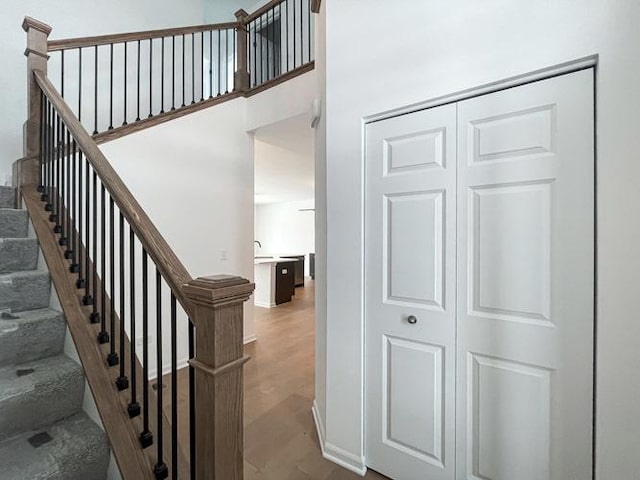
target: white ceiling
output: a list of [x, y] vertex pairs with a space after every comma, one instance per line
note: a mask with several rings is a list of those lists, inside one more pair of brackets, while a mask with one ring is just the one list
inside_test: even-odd
[[256, 130], [254, 140], [255, 178], [255, 204], [261, 204], [314, 199], [314, 132], [310, 125], [309, 115], [300, 115]]

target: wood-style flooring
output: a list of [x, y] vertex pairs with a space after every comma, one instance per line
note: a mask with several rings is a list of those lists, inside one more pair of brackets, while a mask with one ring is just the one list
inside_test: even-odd
[[[245, 365], [245, 412], [245, 480], [356, 480], [362, 477], [326, 460], [322, 456], [311, 411], [314, 394], [314, 282], [307, 279], [305, 288], [298, 287], [293, 301], [270, 309], [255, 306], [255, 320], [257, 341], [245, 346], [245, 353], [251, 356], [251, 360]], [[388, 478], [369, 470], [366, 479], [384, 479]]]
[[[304, 287], [297, 287], [293, 301], [270, 309], [255, 307], [255, 327], [257, 340], [245, 346], [245, 351], [251, 358], [244, 366], [244, 480], [355, 480], [363, 478], [323, 458], [320, 447], [311, 411], [314, 394], [314, 282], [308, 279]], [[188, 368], [178, 372], [178, 434], [184, 457], [188, 459]], [[388, 478], [370, 470], [364, 478], [370, 480], [380, 480]], [[166, 414], [170, 415], [170, 400], [167, 388], [163, 401]], [[170, 385], [170, 375], [164, 377], [164, 385]]]

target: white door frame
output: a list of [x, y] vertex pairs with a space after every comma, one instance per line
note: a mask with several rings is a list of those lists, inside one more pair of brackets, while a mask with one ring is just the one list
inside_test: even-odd
[[[597, 312], [598, 273], [597, 208], [598, 204], [597, 173], [598, 162], [597, 139], [597, 73], [599, 56], [595, 54], [531, 72], [424, 101], [371, 115], [363, 118], [362, 127], [361, 165], [363, 176], [361, 195], [362, 204], [361, 219], [361, 230], [365, 232], [366, 180], [365, 170], [366, 166], [365, 131], [368, 124], [394, 117], [444, 105], [551, 78], [592, 68], [594, 76], [594, 210], [594, 293], [593, 356], [592, 441], [592, 479], [596, 479], [596, 447], [597, 383], [597, 347], [598, 343], [597, 332], [598, 319]], [[366, 331], [365, 290], [363, 287], [361, 301], [362, 309], [361, 328], [362, 374], [362, 424], [361, 439], [364, 453], [366, 452], [365, 417], [366, 378], [364, 374], [366, 357]], [[361, 252], [361, 284], [366, 285], [366, 265], [364, 236], [363, 236]], [[367, 470], [367, 460], [364, 456], [363, 471], [356, 472], [362, 474]]]

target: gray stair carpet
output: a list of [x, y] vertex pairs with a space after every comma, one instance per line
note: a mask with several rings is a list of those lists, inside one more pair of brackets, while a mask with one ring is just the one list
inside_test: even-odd
[[109, 448], [105, 433], [82, 411], [85, 383], [83, 368], [63, 353], [66, 328], [65, 316], [49, 307], [51, 290], [49, 272], [37, 269], [39, 248], [36, 239], [28, 238], [29, 222], [27, 211], [15, 209], [15, 190], [10, 187], [0, 187], [0, 480], [105, 480], [109, 462]]

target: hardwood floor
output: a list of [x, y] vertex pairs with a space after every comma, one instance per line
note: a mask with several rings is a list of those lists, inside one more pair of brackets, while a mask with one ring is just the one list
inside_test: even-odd
[[[252, 357], [245, 367], [245, 480], [353, 480], [363, 478], [327, 460], [322, 457], [311, 412], [314, 390], [314, 282], [307, 279], [305, 287], [296, 289], [296, 295], [291, 302], [270, 309], [255, 307], [255, 320], [257, 341], [245, 346], [245, 352]], [[365, 479], [385, 479], [387, 478], [370, 470]]]
[[[257, 341], [245, 346], [245, 353], [252, 357], [244, 368], [244, 445], [244, 480], [355, 480], [363, 478], [323, 458], [321, 452], [311, 411], [312, 402], [314, 398], [314, 282], [307, 279], [304, 288], [297, 288], [295, 297], [291, 302], [269, 309], [255, 306], [255, 320]], [[187, 369], [181, 369], [178, 374], [179, 436], [184, 455], [188, 459], [188, 392]], [[370, 470], [364, 478], [369, 480], [382, 480], [388, 478]], [[163, 399], [166, 413], [170, 415], [170, 402], [168, 388]], [[170, 385], [170, 375], [164, 377], [164, 385]]]

